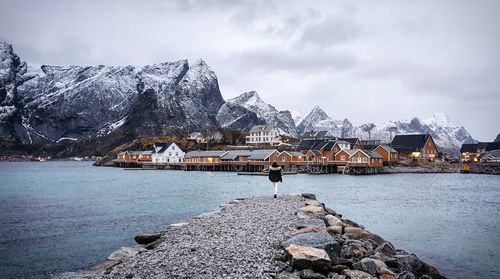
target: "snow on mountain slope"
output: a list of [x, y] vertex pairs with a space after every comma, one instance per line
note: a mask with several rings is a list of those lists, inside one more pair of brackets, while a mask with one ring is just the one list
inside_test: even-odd
[[255, 113], [258, 117], [264, 120], [266, 124], [273, 124], [277, 126], [282, 132], [282, 134], [290, 136], [297, 136], [297, 131], [296, 126], [291, 114], [289, 111], [279, 111], [273, 106], [266, 103], [259, 97], [258, 93], [254, 91], [249, 91], [251, 92], [246, 92], [234, 98], [227, 101], [229, 104], [241, 106], [250, 111]]
[[299, 134], [303, 134], [310, 131], [318, 131], [325, 130], [330, 132], [333, 136], [340, 137], [350, 137], [352, 132], [352, 124], [346, 119], [342, 121], [332, 119], [327, 115], [321, 107], [317, 106], [305, 117], [304, 117], [297, 127]]
[[[51, 142], [67, 137], [79, 139], [105, 135], [125, 124], [131, 131], [158, 132], [165, 134], [174, 129], [187, 130], [217, 128], [216, 114], [224, 102], [220, 93], [216, 76], [204, 61], [200, 60], [190, 66], [186, 60], [162, 63], [140, 67], [132, 66], [42, 66], [37, 70], [27, 70], [26, 63], [21, 63], [9, 44], [3, 43], [0, 47], [0, 113], [4, 119], [11, 111], [11, 107], [18, 111], [19, 119], [10, 119], [0, 124], [0, 139], [16, 139], [26, 142]], [[154, 111], [149, 114], [154, 120], [146, 119], [137, 111], [133, 121], [124, 121], [130, 116], [132, 105], [138, 108], [147, 107]], [[143, 99], [137, 97], [145, 91], [149, 92]], [[145, 129], [143, 123], [147, 123], [155, 129]], [[138, 102], [155, 102], [152, 104], [134, 104]], [[138, 130], [134, 129], [132, 123], [137, 126]], [[18, 103], [13, 103], [14, 98]]]

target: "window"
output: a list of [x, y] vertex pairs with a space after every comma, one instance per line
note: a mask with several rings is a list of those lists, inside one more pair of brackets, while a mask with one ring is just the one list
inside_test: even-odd
[[368, 160], [366, 157], [362, 157], [361, 160], [364, 164], [365, 163], [369, 161]]
[[173, 144], [172, 149], [173, 150], [175, 150], [175, 146]]
[[345, 158], [345, 155], [341, 155], [340, 158], [340, 160], [345, 161], [343, 160], [347, 160]]
[[175, 156], [178, 156], [178, 152], [177, 153], [176, 151]]
[[172, 153], [170, 151], [168, 156], [172, 156]]

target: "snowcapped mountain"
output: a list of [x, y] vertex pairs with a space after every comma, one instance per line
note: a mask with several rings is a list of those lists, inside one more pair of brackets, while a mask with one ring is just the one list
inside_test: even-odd
[[325, 130], [330, 132], [333, 136], [340, 137], [350, 137], [352, 134], [353, 125], [346, 119], [342, 121], [333, 119], [328, 116], [319, 106], [317, 106], [305, 117], [304, 117], [297, 127], [298, 134], [303, 134], [310, 131], [318, 131]]
[[15, 140], [25, 142], [55, 142], [63, 138], [81, 139], [105, 135], [121, 127], [139, 135], [168, 134], [182, 131], [200, 130], [219, 127], [215, 116], [224, 102], [220, 93], [216, 75], [204, 61], [200, 60], [191, 65], [185, 60], [155, 64], [141, 67], [131, 66], [42, 66], [38, 69], [29, 69], [12, 50], [12, 45], [0, 43], [0, 138], [6, 140]]
[[283, 134], [291, 136], [297, 136], [297, 131], [296, 126], [291, 114], [289, 111], [279, 111], [273, 106], [266, 103], [259, 97], [258, 93], [254, 91], [249, 91], [251, 92], [246, 92], [234, 98], [227, 101], [228, 104], [239, 106], [243, 107], [249, 111], [254, 112], [259, 118], [264, 120], [266, 124], [274, 124], [281, 130]]
[[449, 118], [446, 114], [440, 113], [435, 114], [431, 117], [422, 120], [416, 117], [408, 120], [398, 121], [390, 121], [379, 124], [368, 123], [355, 127], [346, 119], [343, 121], [331, 119], [318, 105], [304, 118], [298, 126], [298, 131], [302, 134], [308, 131], [313, 131], [328, 130], [333, 136], [342, 137], [356, 137], [366, 140], [370, 139], [375, 140], [380, 140], [383, 142], [390, 142], [395, 135], [400, 134], [413, 134], [428, 133], [432, 135], [440, 150], [447, 152], [455, 152], [460, 148], [463, 143], [471, 143], [476, 142], [466, 130], [462, 127], [455, 127], [450, 124]]

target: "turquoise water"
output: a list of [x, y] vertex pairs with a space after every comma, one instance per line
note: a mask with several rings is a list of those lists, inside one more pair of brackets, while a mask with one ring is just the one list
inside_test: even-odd
[[[0, 278], [46, 277], [55, 272], [78, 270], [102, 261], [112, 252], [122, 246], [134, 245], [133, 236], [143, 232], [162, 229], [169, 224], [204, 212], [216, 210], [219, 205], [236, 197], [271, 195], [272, 188], [266, 177], [239, 176], [234, 173], [166, 171], [130, 171], [114, 168], [93, 167], [87, 162], [45, 162], [11, 163], [0, 162]], [[500, 177], [486, 175], [439, 174], [399, 174], [395, 175], [360, 176], [334, 175], [301, 175], [285, 176], [280, 189], [281, 194], [308, 192], [316, 193], [319, 199], [348, 218], [365, 225], [367, 229], [380, 235], [402, 249], [413, 252], [426, 261], [434, 265], [451, 278], [498, 278], [500, 273]]]

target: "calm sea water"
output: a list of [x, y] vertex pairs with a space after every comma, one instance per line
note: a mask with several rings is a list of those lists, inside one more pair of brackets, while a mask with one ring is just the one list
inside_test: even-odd
[[[271, 195], [272, 188], [266, 177], [239, 176], [235, 173], [166, 171], [130, 171], [114, 168], [93, 167], [87, 162], [52, 162], [0, 163], [0, 278], [47, 277], [52, 273], [82, 269], [102, 261], [112, 252], [122, 246], [134, 245], [133, 236], [143, 232], [162, 229], [169, 224], [204, 212], [216, 210], [220, 204], [236, 197]], [[400, 248], [416, 254], [422, 259], [434, 265], [451, 278], [500, 278], [500, 177], [487, 175], [440, 174], [398, 174], [370, 176], [324, 175], [302, 175], [286, 176], [280, 190], [281, 194], [308, 192], [316, 193], [319, 199], [348, 218], [363, 224], [367, 229], [380, 235]]]

